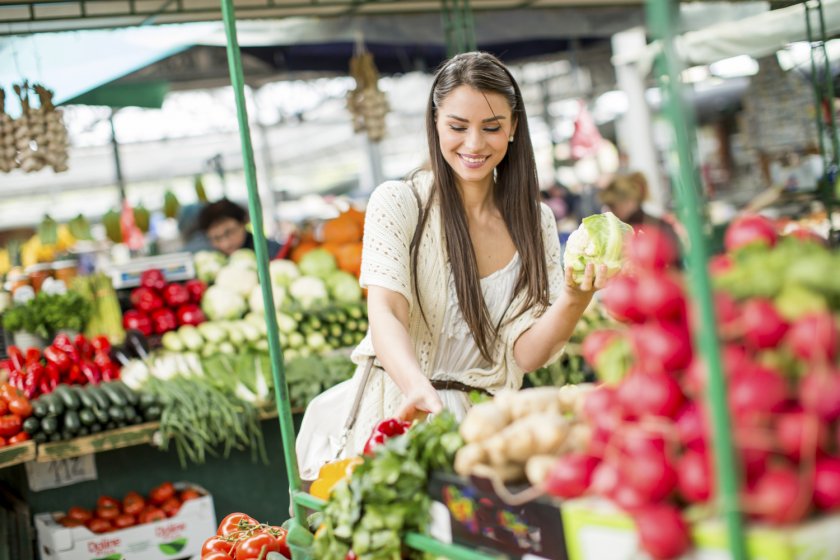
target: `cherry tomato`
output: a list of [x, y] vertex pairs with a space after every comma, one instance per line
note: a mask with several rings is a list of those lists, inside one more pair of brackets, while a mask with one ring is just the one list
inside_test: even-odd
[[232, 513], [225, 517], [220, 524], [217, 533], [220, 536], [227, 536], [234, 532], [250, 529], [254, 526], [259, 524], [256, 520], [246, 514], [237, 512], [238, 513]]
[[180, 498], [182, 502], [186, 502], [186, 501], [198, 498], [202, 496], [197, 490], [190, 488], [183, 490], [180, 494]]
[[29, 400], [22, 396], [19, 396], [8, 399], [8, 410], [22, 419], [28, 418], [32, 413], [32, 408]]
[[105, 495], [98, 497], [96, 504], [97, 508], [115, 508], [119, 509], [121, 505], [119, 501], [112, 497]]
[[97, 534], [106, 532], [111, 531], [113, 527], [110, 521], [104, 519], [94, 518], [85, 523], [85, 524], [90, 531]]
[[73, 506], [67, 512], [67, 517], [84, 523], [91, 519], [93, 516], [90, 510], [81, 507]]
[[117, 507], [98, 507], [96, 510], [96, 516], [102, 519], [109, 520], [109, 521], [114, 519], [120, 515], [120, 509]]
[[176, 497], [172, 497], [165, 502], [160, 506], [161, 510], [165, 513], [167, 517], [174, 517], [178, 512], [180, 510], [181, 504], [180, 500]]
[[138, 515], [142, 512], [146, 505], [145, 499], [137, 492], [130, 492], [123, 498], [123, 511], [128, 514], [134, 516]]
[[161, 505], [162, 504], [175, 495], [175, 489], [171, 482], [166, 482], [151, 490], [149, 497], [150, 501], [157, 505]]
[[208, 554], [201, 556], [201, 560], [230, 560], [231, 556], [223, 552], [212, 552]]
[[117, 516], [113, 521], [113, 525], [117, 528], [125, 528], [133, 526], [136, 524], [136, 520], [134, 516], [125, 513]]
[[167, 519], [166, 518], [166, 515], [163, 511], [156, 507], [148, 507], [141, 513], [138, 520], [140, 524], [150, 523]]
[[233, 549], [235, 543], [231, 540], [226, 540], [225, 538], [217, 536], [212, 536], [205, 541], [202, 546], [201, 551], [202, 558], [214, 552], [224, 553], [227, 557]]
[[8, 439], [8, 445], [12, 445], [30, 440], [31, 438], [30, 434], [25, 432], [21, 432]]
[[237, 544], [235, 550], [235, 558], [238, 560], [263, 560], [268, 552], [279, 552], [279, 546], [276, 539], [272, 535], [265, 533], [259, 533], [245, 539]]

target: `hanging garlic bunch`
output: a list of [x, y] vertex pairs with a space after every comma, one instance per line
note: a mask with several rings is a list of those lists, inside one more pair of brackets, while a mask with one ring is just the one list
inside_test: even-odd
[[44, 144], [39, 143], [39, 149], [43, 149], [45, 159], [56, 173], [66, 171], [68, 167], [68, 145], [67, 132], [62, 120], [62, 113], [52, 104], [53, 92], [40, 85], [35, 85], [34, 89], [40, 98], [40, 111], [46, 126], [46, 135]]
[[347, 106], [352, 115], [354, 131], [359, 132], [366, 131], [370, 139], [375, 142], [381, 140], [385, 134], [385, 118], [390, 108], [385, 94], [378, 87], [378, 72], [373, 61], [373, 57], [368, 51], [352, 56], [350, 63], [350, 73], [356, 82], [356, 88], [348, 93], [347, 100]]
[[6, 173], [17, 167], [16, 155], [17, 151], [15, 145], [14, 126], [14, 122], [11, 116], [5, 112], [5, 91], [0, 87], [0, 172]]
[[46, 163], [43, 152], [39, 147], [39, 140], [46, 142], [46, 124], [39, 110], [30, 105], [28, 85], [25, 81], [22, 85], [14, 85], [14, 90], [20, 100], [21, 106], [21, 114], [15, 121], [15, 145], [18, 151], [19, 167], [26, 173], [38, 171], [43, 168]]

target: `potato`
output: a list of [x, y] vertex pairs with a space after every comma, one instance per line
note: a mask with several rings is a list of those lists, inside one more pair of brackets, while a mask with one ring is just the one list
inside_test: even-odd
[[486, 439], [502, 430], [509, 422], [509, 415], [494, 401], [490, 401], [476, 405], [470, 409], [460, 427], [460, 433], [466, 443], [472, 443], [479, 442]]

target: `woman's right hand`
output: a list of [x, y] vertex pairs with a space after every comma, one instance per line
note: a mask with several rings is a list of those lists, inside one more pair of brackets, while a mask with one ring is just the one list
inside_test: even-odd
[[439, 395], [428, 380], [423, 377], [423, 380], [405, 394], [403, 401], [400, 408], [397, 413], [398, 418], [405, 421], [412, 422], [416, 419], [421, 419], [430, 414], [437, 414], [443, 410], [443, 405]]

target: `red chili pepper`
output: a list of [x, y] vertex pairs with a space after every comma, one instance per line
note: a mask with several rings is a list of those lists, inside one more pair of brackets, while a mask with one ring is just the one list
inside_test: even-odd
[[46, 371], [44, 366], [39, 363], [32, 363], [27, 365], [27, 370], [23, 390], [26, 397], [31, 400], [37, 396], [41, 382], [44, 377]]
[[106, 354], [110, 353], [111, 349], [111, 344], [109, 340], [106, 336], [102, 335], [96, 335], [91, 341], [91, 343], [96, 352], [101, 352]]
[[102, 379], [101, 372], [98, 366], [92, 362], [84, 361], [80, 365], [81, 372], [90, 384], [99, 384]]
[[82, 385], [86, 384], [87, 380], [85, 376], [82, 372], [79, 364], [73, 364], [70, 369], [66, 377], [66, 382], [69, 384], [75, 384]]
[[19, 370], [12, 369], [9, 374], [9, 381], [17, 390], [23, 391], [25, 384], [25, 379], [26, 375], [23, 369]]
[[75, 337], [73, 342], [75, 347], [81, 359], [89, 359], [93, 358], [94, 348], [89, 340], [84, 336], [84, 335], [80, 334]]
[[72, 363], [68, 355], [56, 347], [51, 345], [45, 348], [43, 353], [47, 363], [55, 365], [61, 373], [68, 372]]
[[56, 335], [53, 341], [52, 345], [66, 353], [69, 353], [71, 349], [75, 350], [75, 349], [69, 336], [65, 334], [61, 333]]
[[119, 366], [113, 363], [110, 363], [105, 366], [101, 368], [102, 376], [102, 381], [114, 381], [119, 379], [121, 371]]
[[375, 448], [383, 444], [389, 439], [396, 436], [404, 434], [410, 427], [411, 423], [394, 418], [381, 421], [374, 429], [364, 448], [364, 454], [371, 454]]
[[51, 392], [61, 381], [61, 376], [62, 372], [53, 364], [48, 363], [45, 367], [45, 373], [43, 377], [48, 380], [48, 383], [50, 388], [48, 392]]
[[14, 346], [9, 346], [7, 350], [8, 355], [12, 371], [22, 371], [25, 366], [25, 362], [24, 355], [18, 347]]
[[142, 272], [140, 278], [140, 284], [142, 287], [149, 288], [156, 290], [163, 290], [167, 283], [162, 271], [158, 269], [153, 269]]
[[111, 364], [112, 361], [109, 355], [97, 351], [93, 358], [93, 362], [101, 369]]

